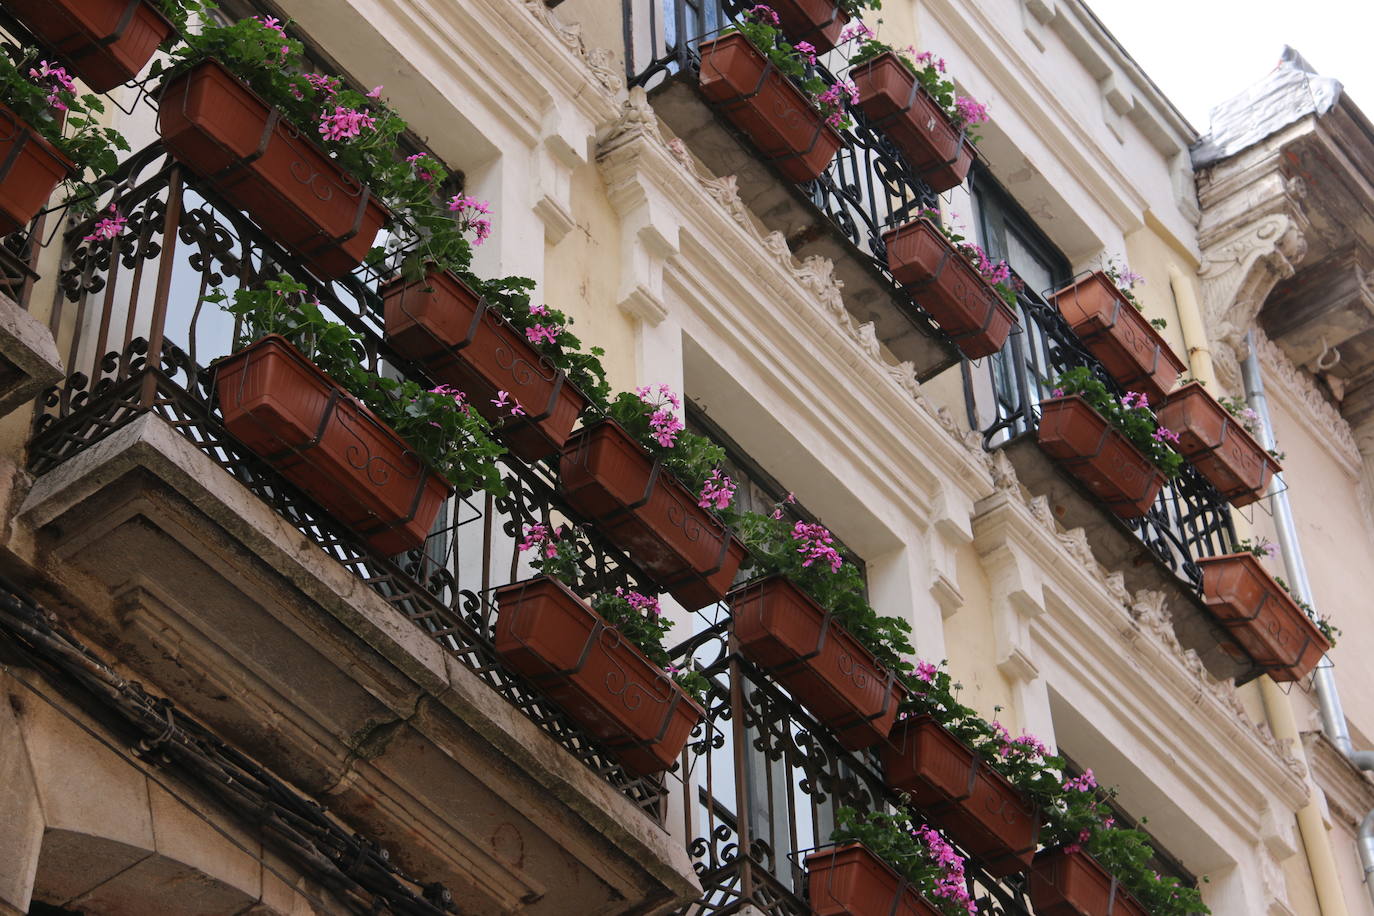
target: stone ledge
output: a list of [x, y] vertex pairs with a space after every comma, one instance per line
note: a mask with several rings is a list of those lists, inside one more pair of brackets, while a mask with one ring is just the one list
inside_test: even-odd
[[[685, 848], [384, 601], [158, 417], [148, 414], [35, 481], [14, 525], [32, 532], [40, 566], [79, 599], [83, 627], [98, 634], [138, 676], [312, 795], [328, 794], [331, 809], [389, 845], [403, 869], [447, 884], [478, 913], [655, 913], [700, 893]], [[157, 557], [133, 568], [129, 556]]]
[[0, 416], [7, 415], [30, 401], [45, 389], [57, 383], [65, 374], [53, 336], [45, 326], [7, 296], [0, 292]]

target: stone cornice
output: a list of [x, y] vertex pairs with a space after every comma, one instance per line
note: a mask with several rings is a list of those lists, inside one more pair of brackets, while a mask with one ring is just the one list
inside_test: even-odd
[[[1035, 622], [1029, 629], [1031, 645], [1015, 648], [1043, 673], [1043, 655], [1050, 647], [1072, 671], [1133, 671], [1154, 690], [1124, 689], [1121, 677], [1083, 678], [1110, 706], [1124, 711], [1121, 718], [1135, 723], [1143, 741], [1157, 741], [1160, 735], [1172, 736], [1162, 755], [1195, 762], [1187, 771], [1231, 769], [1224, 778], [1209, 779], [1201, 795], [1234, 796], [1230, 804], [1217, 806], [1232, 818], [1236, 809], [1258, 811], [1261, 806], [1245, 786], [1258, 785], [1293, 811], [1307, 798], [1304, 768], [1264, 725], [1252, 722], [1232, 683], [1214, 680], [1194, 651], [1183, 649], [1175, 636], [1165, 594], [1148, 590], [1130, 595], [1120, 573], [1109, 572], [1096, 561], [1082, 529], [1062, 530], [1043, 497], [1025, 498], [1006, 459], [998, 454], [997, 493], [978, 504], [975, 545], [985, 557], [996, 550], [1007, 550], [1027, 558], [1021, 567], [1033, 577], [1011, 589], [1039, 602], [1038, 609], [1018, 612]], [[1175, 722], [1181, 709], [1195, 710], [1187, 719], [1194, 728], [1150, 727], [1150, 722]], [[1009, 654], [1009, 647], [999, 646], [999, 654]]]
[[1319, 731], [1304, 732], [1302, 738], [1314, 780], [1324, 793], [1331, 819], [1349, 830], [1354, 830], [1362, 818], [1374, 808], [1374, 782], [1369, 775], [1358, 769]]
[[[818, 255], [796, 260], [781, 233], [766, 231], [739, 196], [734, 176], [715, 177], [703, 170], [680, 140], [665, 139], [643, 89], [632, 89], [618, 121], [600, 137], [597, 157], [610, 197], [625, 222], [625, 234], [635, 236], [635, 250], [621, 254], [629, 270], [638, 272], [622, 280], [623, 308], [643, 313], [646, 301], [661, 298], [664, 261], [682, 271], [695, 246], [707, 252], [690, 267], [731, 283], [752, 282], [767, 293], [759, 301], [741, 295], [742, 303], [757, 303], [758, 313], [743, 318], [754, 330], [752, 336], [795, 349], [798, 360], [814, 361], [824, 352], [842, 371], [823, 384], [861, 393], [869, 403], [861, 418], [881, 417], [863, 430], [874, 432], [874, 446], [892, 454], [911, 455], [914, 437], [924, 466], [903, 460], [901, 473], [913, 475], [923, 492], [954, 485], [969, 503], [989, 493], [991, 458], [983, 451], [980, 435], [962, 427], [948, 411], [931, 403], [916, 380], [913, 364], [892, 359], [879, 342], [872, 324], [857, 321], [847, 309], [831, 261]], [[771, 335], [756, 329], [777, 322], [787, 326]], [[817, 333], [828, 345], [817, 351]], [[685, 236], [695, 240], [696, 246], [681, 245]], [[661, 314], [661, 302], [651, 312]]]

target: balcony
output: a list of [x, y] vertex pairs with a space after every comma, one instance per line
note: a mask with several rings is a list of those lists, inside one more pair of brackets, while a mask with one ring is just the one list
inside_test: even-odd
[[970, 426], [983, 432], [984, 447], [1006, 453], [1021, 483], [1034, 494], [1046, 497], [1056, 520], [1066, 528], [1083, 528], [1097, 560], [1108, 570], [1122, 573], [1127, 590], [1157, 589], [1169, 596], [1175, 630], [1183, 648], [1195, 650], [1215, 678], [1247, 681], [1261, 673], [1212, 617], [1201, 602], [1202, 576], [1197, 559], [1230, 552], [1236, 539], [1227, 500], [1186, 461], [1178, 477], [1166, 484], [1146, 516], [1125, 521], [1108, 511], [1083, 485], [1059, 468], [1040, 448], [1036, 440], [1040, 402], [1049, 396], [1050, 382], [1066, 369], [1086, 365], [1118, 395], [1124, 393], [1082, 344], [1056, 308], [1027, 289], [1019, 295], [1019, 324], [1000, 353], [978, 365], [965, 362], [963, 371]]
[[922, 382], [959, 363], [959, 352], [915, 300], [890, 276], [881, 234], [939, 203], [934, 192], [909, 169], [901, 153], [854, 107], [849, 111], [855, 126], [841, 132], [843, 142], [832, 163], [818, 179], [796, 185], [758, 154], [750, 141], [715, 111], [698, 89], [699, 43], [717, 34], [754, 4], [731, 0], [703, 5], [695, 0], [675, 0], [662, 4], [623, 0], [631, 52], [627, 54], [628, 85], [645, 87], [658, 117], [677, 135], [714, 175], [736, 175], [740, 198], [768, 229], [782, 232], [796, 258], [819, 255], [835, 263], [835, 277], [843, 283], [845, 304], [859, 321], [873, 322], [878, 339], [900, 360], [911, 360]]
[[[330, 284], [309, 280], [307, 269], [177, 165], [155, 143], [123, 164], [115, 191], [129, 230], [109, 243], [84, 243], [85, 225], [67, 231], [55, 326], [62, 329], [66, 378], [44, 395], [29, 447], [29, 469], [37, 479], [19, 515], [43, 563], [56, 571], [51, 590], [89, 613], [89, 623], [128, 665], [213, 729], [309, 793], [331, 795], [331, 809], [391, 845], [409, 872], [434, 876], [471, 901], [506, 913], [637, 912], [696, 895], [686, 855], [664, 828], [668, 790], [660, 780], [632, 776], [529, 684], [506, 668], [494, 649], [493, 589], [526, 576], [515, 546], [526, 523], [581, 522], [557, 500], [552, 469], [511, 460], [502, 468], [510, 496], [472, 494], [453, 500], [423, 549], [392, 557], [378, 555], [227, 434], [219, 419], [210, 364], [231, 350], [233, 319], [199, 299], [215, 285], [230, 289], [288, 272], [308, 282], [329, 316], [362, 333], [371, 362], [434, 384], [384, 342], [378, 285], [389, 268], [381, 264]], [[589, 562], [600, 588], [637, 584], [641, 575], [622, 555], [595, 541]]]

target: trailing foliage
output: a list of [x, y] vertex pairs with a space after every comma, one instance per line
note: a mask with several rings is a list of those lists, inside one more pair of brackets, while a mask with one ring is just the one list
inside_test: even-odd
[[1111, 394], [1103, 382], [1086, 367], [1076, 367], [1066, 371], [1053, 383], [1052, 398], [1080, 395], [1093, 409], [1122, 434], [1169, 478], [1177, 476], [1183, 464], [1183, 457], [1168, 444], [1178, 442], [1178, 434], [1159, 425], [1145, 395], [1138, 392], [1129, 392], [1120, 398]]
[[235, 350], [270, 334], [281, 335], [396, 432], [432, 468], [460, 492], [482, 489], [500, 495], [506, 492], [494, 460], [505, 450], [491, 438], [487, 421], [467, 405], [463, 393], [444, 386], [426, 390], [412, 380], [383, 377], [365, 368], [357, 333], [325, 317], [318, 302], [306, 296], [306, 287], [285, 274], [257, 289], [238, 289], [230, 296], [217, 289], [204, 298], [218, 304], [241, 321]]
[[[675, 412], [681, 409], [681, 401], [669, 386], [661, 384], [656, 386], [641, 386], [634, 392], [620, 392], [609, 405], [608, 416], [619, 424], [682, 482], [694, 491], [701, 490], [710, 480], [722, 481], [717, 471], [725, 456], [724, 450], [705, 437], [686, 431], [685, 425]], [[718, 507], [714, 498], [709, 504], [704, 496], [700, 504], [705, 508], [722, 508], [729, 503], [735, 488], [727, 476], [723, 481], [729, 492], [723, 496], [724, 505]]]
[[[859, 842], [909, 882], [912, 889], [944, 916], [976, 916], [978, 909], [975, 901], [969, 893], [964, 868], [965, 862], [938, 831], [924, 824], [917, 826], [904, 814], [867, 813], [862, 815], [845, 806], [836, 813], [836, 826], [830, 839], [837, 843]], [[904, 907], [898, 906], [894, 912], [908, 912]]]
[[841, 80], [829, 85], [815, 71], [816, 49], [804, 40], [793, 45], [779, 27], [779, 18], [774, 10], [760, 3], [745, 13], [742, 21], [724, 30], [722, 34], [738, 31], [771, 61], [776, 70], [788, 78], [803, 92], [832, 128], [843, 129], [853, 126], [845, 103], [858, 104], [857, 91], [851, 83]]
[[[708, 682], [701, 672], [673, 665], [667, 649], [666, 638], [673, 628], [671, 622], [663, 617], [657, 597], [618, 587], [612, 592], [601, 592], [590, 597], [591, 606], [627, 639], [641, 650], [651, 663], [661, 668], [688, 694], [701, 702], [707, 692]], [[556, 577], [574, 590], [578, 587], [582, 565], [591, 551], [580, 531], [564, 526], [553, 528], [537, 523], [525, 527], [519, 551], [532, 553], [530, 565], [543, 574]]]
[[118, 151], [129, 151], [129, 144], [119, 131], [101, 124], [98, 117], [105, 112], [104, 102], [94, 94], [77, 95], [73, 79], [64, 68], [39, 58], [36, 49], [23, 49], [15, 53], [22, 55], [19, 65], [7, 54], [0, 52], [0, 98], [16, 115], [72, 162], [76, 172], [64, 180], [63, 194], [78, 217], [94, 214], [94, 202], [98, 195], [97, 182], [118, 167]]
[[929, 97], [941, 110], [954, 128], [965, 132], [965, 138], [976, 144], [981, 138], [970, 133], [969, 129], [989, 120], [986, 106], [972, 98], [958, 94], [953, 82], [947, 75], [947, 62], [928, 51], [918, 53], [913, 46], [899, 49], [879, 40], [861, 21], [849, 27], [841, 37], [860, 41], [848, 60], [852, 68], [890, 52], [913, 75]]

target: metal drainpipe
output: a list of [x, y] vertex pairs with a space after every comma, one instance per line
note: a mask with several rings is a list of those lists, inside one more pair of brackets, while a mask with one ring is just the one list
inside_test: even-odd
[[[1374, 752], [1354, 750], [1333, 670], [1325, 657], [1315, 670], [1314, 683], [1318, 699], [1324, 734], [1355, 766], [1363, 770], [1374, 771]], [[1288, 495], [1281, 473], [1275, 480], [1276, 490], [1270, 497], [1279, 543], [1290, 584], [1298, 597], [1315, 607]], [[1275, 449], [1275, 440], [1252, 330], [1247, 335], [1248, 354], [1243, 364], [1243, 375], [1247, 402], [1259, 416], [1259, 438], [1264, 449]], [[1367, 893], [1374, 906], [1374, 809], [1361, 820], [1357, 835], [1358, 852], [1362, 863]]]

